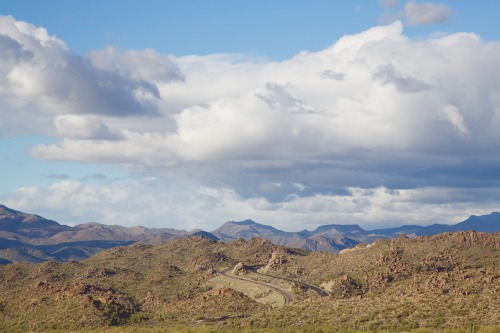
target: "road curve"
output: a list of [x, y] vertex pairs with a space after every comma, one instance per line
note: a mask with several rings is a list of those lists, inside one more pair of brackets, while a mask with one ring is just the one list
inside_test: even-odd
[[265, 287], [275, 291], [282, 295], [286, 304], [293, 302], [293, 296], [288, 292], [287, 291], [276, 286], [268, 283], [257, 281], [247, 278], [231, 275], [228, 274], [228, 271], [232, 269], [230, 268], [218, 272], [222, 275], [229, 278], [241, 280], [246, 282], [251, 283]]
[[297, 280], [276, 276], [262, 273], [258, 272], [256, 268], [255, 267], [252, 271], [256, 274], [264, 276], [283, 280], [287, 281], [304, 285], [316, 292], [319, 296], [325, 297], [330, 296], [328, 292], [320, 288], [303, 282]]

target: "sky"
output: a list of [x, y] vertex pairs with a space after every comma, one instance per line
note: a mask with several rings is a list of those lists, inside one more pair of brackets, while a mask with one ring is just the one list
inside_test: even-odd
[[136, 226], [213, 230], [225, 222], [249, 219], [288, 231], [309, 230], [325, 224], [358, 224], [367, 229], [411, 224], [457, 223], [471, 216], [500, 211], [500, 30], [498, 24], [500, 2], [438, 1], [373, 0], [325, 1], [135, 0], [0, 0], [0, 204], [71, 225], [90, 222]]

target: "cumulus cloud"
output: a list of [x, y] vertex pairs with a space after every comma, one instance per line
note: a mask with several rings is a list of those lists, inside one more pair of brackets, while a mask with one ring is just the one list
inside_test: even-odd
[[34, 156], [41, 159], [52, 160], [65, 160], [84, 161], [88, 163], [134, 163], [152, 166], [155, 165], [167, 165], [174, 162], [170, 157], [172, 154], [165, 150], [164, 145], [165, 138], [161, 134], [153, 133], [143, 133], [124, 131], [120, 140], [107, 140], [101, 139], [97, 140], [81, 139], [65, 139], [61, 144], [41, 145], [36, 146], [30, 151]]
[[24, 50], [22, 45], [17, 41], [8, 36], [9, 35], [0, 34], [0, 58], [5, 67], [20, 62], [30, 60], [33, 58], [33, 53], [29, 51]]
[[158, 54], [154, 49], [148, 49], [141, 51], [131, 50], [123, 51], [110, 47], [103, 50], [97, 50], [90, 52], [87, 57], [90, 61], [93, 67], [101, 70], [120, 73], [124, 76], [137, 80], [142, 80], [150, 82], [160, 82], [183, 81], [185, 77], [171, 56]]
[[72, 139], [82, 139], [105, 140], [113, 140], [122, 138], [120, 134], [112, 131], [103, 121], [102, 119], [92, 115], [61, 115], [54, 118], [54, 125], [60, 136]]
[[[78, 114], [107, 115], [117, 117], [137, 115], [158, 115], [158, 102], [161, 98], [155, 82], [169, 82], [182, 79], [182, 74], [176, 64], [167, 56], [161, 56], [150, 50], [142, 52], [130, 51], [121, 53], [111, 49], [92, 53], [85, 57], [80, 57], [69, 50], [63, 41], [51, 35], [43, 28], [37, 27], [25, 22], [17, 21], [9, 16], [1, 16], [0, 21], [0, 68], [2, 75], [0, 82], [0, 94], [3, 108], [15, 109], [17, 113], [27, 114], [34, 119], [39, 119], [41, 114]], [[144, 65], [136, 67], [139, 62]]]
[[[500, 92], [498, 82], [500, 43], [484, 41], [474, 34], [465, 33], [415, 40], [404, 36], [402, 22], [372, 28], [358, 34], [345, 36], [324, 50], [316, 52], [302, 52], [287, 60], [275, 62], [229, 54], [177, 57], [159, 54], [152, 50], [97, 50], [82, 58], [71, 53], [63, 42], [40, 28], [6, 17], [0, 23], [0, 43], [6, 47], [0, 53], [0, 70], [7, 74], [0, 81], [0, 108], [11, 111], [0, 119], [1, 128], [15, 128], [30, 119], [45, 126], [34, 126], [31, 130], [61, 138], [54, 143], [36, 145], [31, 151], [35, 157], [45, 160], [69, 160], [87, 163], [122, 165], [126, 172], [156, 177], [162, 185], [164, 179], [190, 179], [190, 186], [179, 185], [180, 200], [146, 184], [114, 185], [106, 190], [82, 182], [61, 182], [49, 189], [29, 188], [15, 194], [20, 198], [37, 194], [37, 200], [50, 206], [51, 202], [41, 198], [63, 198], [62, 193], [85, 206], [98, 205], [91, 197], [104, 199], [109, 192], [113, 207], [125, 207], [133, 193], [154, 193], [144, 195], [144, 207], [159, 207], [154, 195], [174, 203], [171, 213], [161, 212], [151, 217], [190, 216], [191, 221], [260, 218], [262, 222], [305, 219], [307, 211], [312, 221], [331, 222], [349, 220], [339, 211], [344, 210], [350, 214], [360, 211], [355, 219], [396, 220], [416, 209], [426, 209], [444, 217], [441, 206], [412, 205], [407, 198], [401, 203], [402, 193], [423, 193], [419, 188], [447, 190], [447, 196], [466, 182], [468, 188], [500, 187], [498, 152], [500, 148]], [[124, 217], [111, 207], [105, 221], [114, 221]], [[77, 193], [89, 193], [88, 198], [78, 197]], [[181, 199], [192, 203], [182, 206]], [[397, 207], [393, 216], [389, 207]]]
[[[398, 22], [390, 25], [373, 28], [359, 34], [344, 37], [325, 51], [301, 54], [280, 63], [263, 63], [247, 62], [228, 56], [187, 57], [177, 59], [180, 70], [185, 76], [166, 85], [158, 84], [160, 94], [165, 101], [160, 110], [165, 116], [153, 122], [137, 121], [144, 126], [138, 130], [136, 122], [119, 122], [114, 118], [90, 118], [79, 115], [61, 116], [54, 121], [64, 139], [61, 143], [34, 147], [33, 154], [41, 159], [64, 159], [95, 163], [125, 163], [133, 168], [159, 173], [165, 167], [172, 173], [194, 175], [201, 183], [208, 180], [231, 186], [244, 195], [269, 195], [257, 183], [307, 184], [310, 191], [337, 191], [346, 186], [372, 187], [382, 183], [392, 187], [407, 187], [426, 182], [432, 174], [418, 176], [417, 168], [432, 170], [449, 162], [441, 160], [444, 151], [450, 160], [462, 158], [464, 150], [484, 149], [485, 145], [495, 150], [498, 132], [489, 129], [499, 123], [495, 111], [498, 105], [496, 79], [491, 68], [497, 66], [496, 56], [500, 53], [499, 43], [482, 41], [474, 34], [458, 34], [426, 40], [411, 41], [402, 34], [402, 24]], [[456, 144], [457, 138], [468, 138], [467, 146]], [[319, 73], [326, 73], [336, 79], [326, 80]], [[449, 124], [450, 131], [443, 130], [443, 123]]]
[[[357, 155], [374, 160], [370, 155], [394, 158], [400, 153], [407, 155], [412, 151], [431, 154], [437, 148], [452, 154], [462, 154], [453, 142], [457, 133], [470, 138], [477, 136], [470, 144], [484, 145], [484, 140], [494, 142], [499, 135], [493, 131], [484, 131], [496, 118], [494, 109], [498, 103], [496, 81], [490, 67], [497, 67], [498, 43], [483, 41], [473, 34], [459, 34], [416, 41], [410, 40], [403, 35], [401, 22], [386, 26], [376, 27], [356, 35], [346, 36], [324, 51], [300, 54], [293, 58], [279, 63], [244, 62], [228, 56], [186, 57], [177, 59], [180, 74], [167, 85], [155, 80], [140, 67], [126, 75], [143, 79], [151, 79], [163, 101], [158, 110], [163, 116], [151, 122], [147, 120], [121, 121], [116, 118], [81, 115], [61, 115], [54, 119], [55, 128], [65, 140], [58, 144], [37, 146], [33, 151], [36, 157], [47, 159], [67, 159], [87, 162], [142, 163], [152, 166], [169, 166], [196, 161], [213, 167], [218, 159], [227, 165], [233, 160], [265, 164], [271, 161], [288, 164], [288, 172], [298, 166], [309, 167], [346, 159], [352, 171], [356, 162], [350, 158]], [[441, 131], [444, 118], [456, 131]], [[161, 57], [146, 49], [144, 58]], [[101, 60], [101, 67], [111, 71], [112, 66]], [[143, 59], [136, 51], [133, 59]], [[484, 91], [493, 92], [487, 96]], [[288, 178], [289, 183], [297, 182]]]
[[404, 9], [406, 21], [407, 21], [409, 25], [423, 25], [433, 23], [438, 23], [446, 21], [450, 18], [452, 13], [450, 8], [443, 4], [427, 3], [418, 3], [415, 1], [408, 1], [405, 5]]

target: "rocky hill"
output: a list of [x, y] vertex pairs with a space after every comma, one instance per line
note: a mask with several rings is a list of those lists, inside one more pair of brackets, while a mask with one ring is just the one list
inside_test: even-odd
[[[500, 233], [455, 232], [415, 238], [399, 237], [343, 250], [340, 254], [313, 252], [276, 245], [263, 238], [239, 239], [228, 243], [197, 236], [179, 239], [155, 246], [139, 244], [109, 249], [80, 262], [46, 262], [38, 264], [17, 263], [0, 266], [0, 331], [10, 332], [45, 331], [173, 332], [254, 331], [279, 332], [308, 331], [360, 332], [385, 330], [393, 332], [465, 332], [492, 333], [500, 330]], [[285, 301], [271, 307], [269, 301], [287, 294]]]

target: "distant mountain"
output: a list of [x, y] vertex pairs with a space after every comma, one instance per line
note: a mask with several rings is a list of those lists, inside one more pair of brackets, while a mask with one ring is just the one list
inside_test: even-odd
[[138, 241], [146, 243], [150, 240], [161, 235], [164, 239], [169, 238], [174, 238], [179, 235], [183, 236], [187, 234], [187, 232], [182, 230], [166, 229], [149, 229], [141, 226], [131, 227], [125, 227], [117, 225], [106, 225], [93, 222], [91, 223], [81, 224], [56, 234], [52, 236], [48, 242], [53, 243], [89, 240], [131, 241]]
[[379, 229], [371, 230], [372, 233], [378, 235], [384, 235], [390, 237], [397, 237], [401, 235], [405, 235], [411, 237], [413, 237], [421, 234], [425, 234], [425, 231], [423, 231], [427, 228], [422, 226], [416, 225], [406, 225], [398, 227], [383, 229]]
[[472, 215], [466, 220], [452, 226], [453, 230], [454, 231], [473, 230], [479, 232], [483, 232], [492, 233], [500, 231], [500, 212], [494, 212], [488, 215], [478, 216]]
[[234, 240], [239, 238], [248, 239], [255, 237], [261, 237], [266, 238], [272, 241], [271, 238], [275, 238], [289, 233], [277, 229], [271, 226], [260, 224], [255, 222], [251, 220], [246, 220], [238, 222], [233, 221], [227, 222], [217, 229], [211, 232], [214, 235], [223, 240]]
[[224, 241], [229, 241], [241, 238], [247, 240], [254, 237], [258, 237], [265, 238], [276, 244], [286, 244], [292, 242], [297, 242], [302, 240], [306, 237], [298, 232], [288, 232], [277, 229], [271, 226], [265, 225], [248, 220], [238, 222], [234, 221], [227, 222], [217, 229], [211, 232], [215, 236]]
[[317, 228], [310, 233], [314, 235], [322, 235], [327, 236], [351, 234], [364, 234], [368, 233], [357, 224], [353, 225], [345, 225], [331, 224], [329, 225], [324, 225]]
[[97, 223], [89, 223], [78, 225], [73, 227], [60, 224], [54, 221], [32, 214], [28, 214], [11, 209], [0, 204], [0, 264], [19, 261], [35, 263], [50, 260], [67, 261], [84, 259], [104, 250], [113, 247], [127, 245], [137, 242], [149, 244], [160, 244], [176, 238], [188, 236], [187, 232], [183, 230], [134, 227], [129, 228], [116, 225], [105, 225]]
[[54, 221], [48, 220], [37, 215], [24, 213], [13, 210], [0, 204], [0, 232], [4, 231], [31, 238], [46, 238], [63, 231], [71, 229], [71, 227], [62, 225]]
[[328, 238], [335, 238], [341, 236], [346, 237], [353, 240], [357, 243], [370, 243], [376, 240], [386, 238], [383, 234], [374, 233], [373, 231], [367, 231], [362, 228], [357, 224], [353, 225], [347, 225], [332, 224], [328, 225], [324, 225], [317, 228], [313, 231], [308, 231], [306, 230], [302, 232], [312, 236], [322, 236]]
[[241, 238], [247, 240], [253, 237], [263, 237], [276, 244], [306, 249], [312, 251], [323, 251], [336, 253], [346, 248], [351, 248], [360, 243], [369, 243], [381, 239], [394, 238], [403, 235], [410, 237], [435, 235], [446, 232], [466, 231], [471, 230], [492, 233], [500, 231], [500, 213], [494, 212], [489, 215], [479, 216], [471, 216], [466, 220], [455, 225], [435, 224], [427, 226], [407, 225], [395, 228], [366, 230], [357, 225], [347, 225], [331, 224], [321, 226], [312, 231], [306, 230], [298, 232], [286, 232], [267, 225], [260, 224], [250, 220], [246, 220], [239, 222], [231, 221], [225, 223], [220, 227], [210, 233], [224, 241], [229, 241]]
[[352, 248], [356, 246], [359, 242], [353, 239], [346, 237], [342, 235], [338, 235], [334, 237], [327, 237], [319, 235], [313, 235], [306, 238], [299, 242], [294, 243], [294, 247], [297, 247], [305, 249], [309, 251], [323, 251], [328, 252], [337, 253], [344, 249], [348, 248]]
[[191, 236], [199, 236], [203, 237], [216, 241], [220, 240], [218, 237], [213, 234], [209, 232], [204, 231], [200, 229], [196, 229], [189, 232], [190, 237]]
[[275, 244], [315, 251], [323, 251], [337, 253], [347, 248], [352, 248], [361, 243], [371, 243], [376, 240], [394, 238], [403, 235], [410, 237], [439, 234], [446, 232], [466, 231], [471, 230], [492, 233], [500, 231], [500, 213], [496, 212], [482, 216], [471, 216], [467, 220], [453, 225], [435, 224], [427, 226], [409, 225], [394, 228], [370, 230], [366, 230], [357, 225], [347, 225], [331, 224], [318, 227], [312, 231], [288, 232], [249, 220], [227, 222], [212, 232], [196, 229], [190, 232], [168, 228], [125, 227], [117, 225], [106, 225], [93, 222], [74, 226], [63, 225], [37, 215], [20, 212], [0, 204], [0, 265], [17, 261], [22, 261], [35, 263], [49, 260], [68, 261], [79, 261], [108, 248], [137, 243], [156, 245], [180, 238], [200, 236], [216, 241], [230, 241], [242, 238], [248, 240], [254, 237], [265, 238]]
[[247, 240], [253, 237], [258, 237], [265, 238], [276, 244], [307, 249], [313, 251], [319, 250], [336, 253], [345, 248], [355, 246], [360, 242], [348, 237], [339, 230], [352, 231], [353, 234], [360, 230], [367, 233], [358, 226], [335, 226], [339, 228], [336, 230], [334, 225], [320, 227], [318, 232], [310, 232], [306, 230], [301, 232], [286, 232], [267, 225], [260, 224], [250, 220], [238, 222], [232, 221], [225, 223], [217, 229], [210, 233], [216, 236], [223, 241], [231, 241], [240, 238]]
[[453, 225], [441, 224], [435, 224], [427, 226], [409, 225], [404, 225], [400, 227], [394, 228], [371, 230], [370, 233], [378, 235], [383, 235], [391, 237], [396, 237], [403, 234], [409, 236], [421, 236], [436, 235], [445, 232], [465, 231], [472, 230], [479, 232], [485, 232], [492, 233], [500, 231], [500, 213], [494, 212], [488, 215], [478, 216], [473, 215], [464, 221]]

